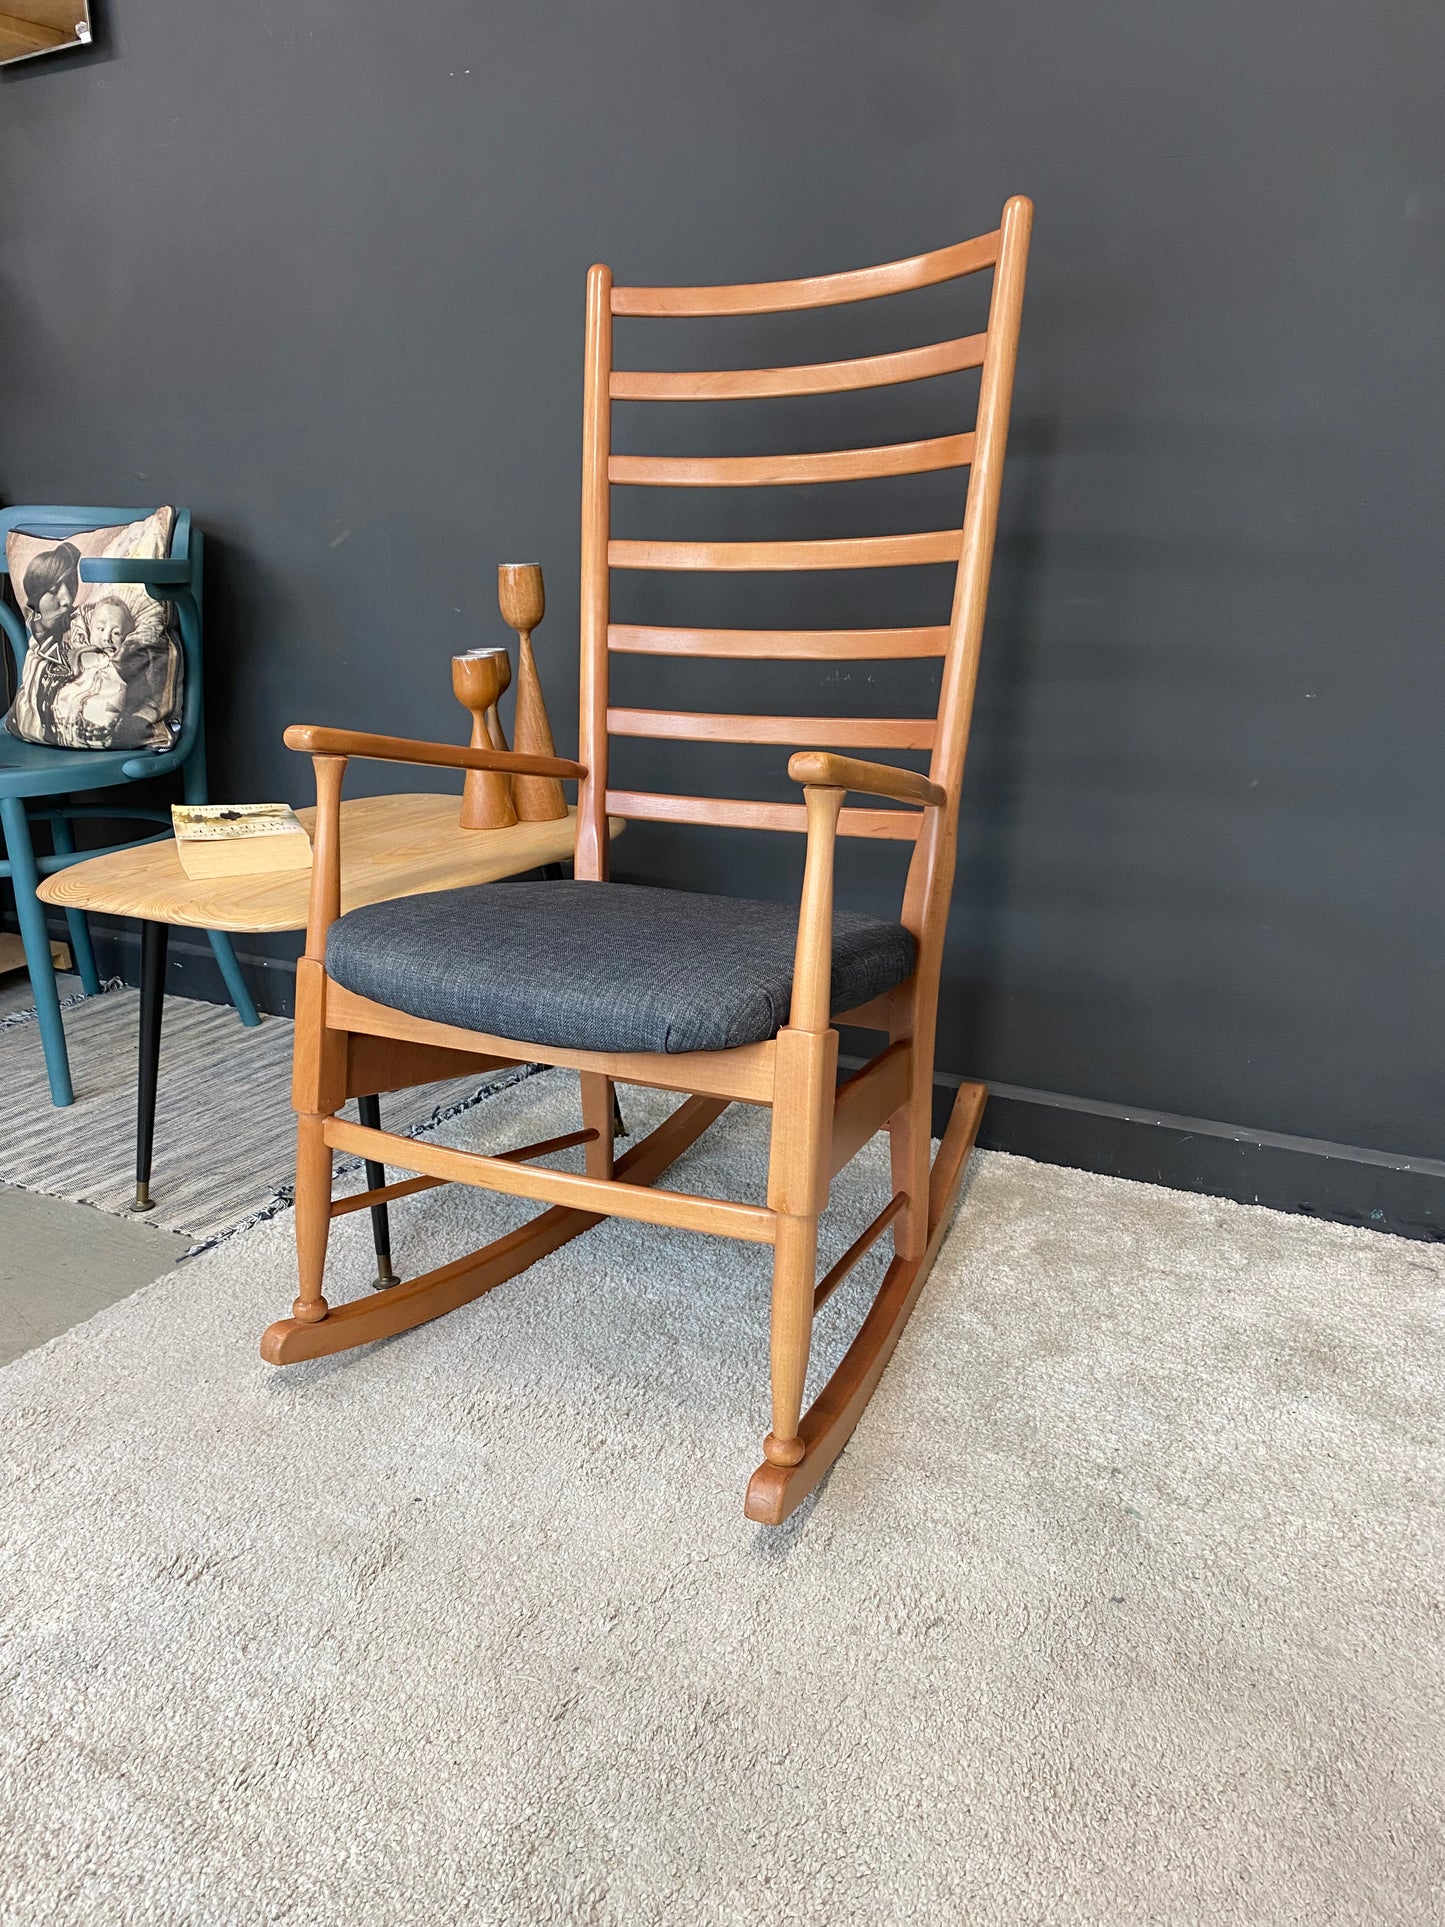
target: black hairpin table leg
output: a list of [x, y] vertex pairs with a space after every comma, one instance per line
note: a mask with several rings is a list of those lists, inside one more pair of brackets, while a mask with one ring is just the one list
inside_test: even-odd
[[[388, 1208], [385, 1202], [370, 1207], [374, 1247], [377, 1260], [377, 1275], [372, 1289], [385, 1290], [401, 1281], [393, 1268], [391, 1255]], [[379, 1130], [381, 1126], [379, 1100], [377, 1094], [357, 1097], [358, 1118], [363, 1127]], [[386, 1184], [385, 1168], [380, 1162], [364, 1160], [367, 1189], [379, 1189]]]
[[168, 938], [167, 924], [143, 920], [141, 928], [140, 998], [136, 1141], [136, 1184], [132, 1210], [142, 1212], [152, 1209], [150, 1186]]

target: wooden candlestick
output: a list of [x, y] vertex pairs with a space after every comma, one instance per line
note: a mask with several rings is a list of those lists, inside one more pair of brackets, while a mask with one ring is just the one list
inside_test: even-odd
[[[505, 648], [472, 651], [452, 658], [453, 691], [458, 701], [472, 713], [471, 748], [497, 747], [488, 720], [510, 679], [510, 662]], [[508, 827], [518, 822], [510, 777], [505, 772], [469, 770], [466, 775], [460, 817], [461, 827], [483, 829]]]
[[[532, 755], [554, 756], [555, 748], [531, 643], [531, 634], [546, 613], [542, 569], [536, 564], [502, 564], [498, 570], [499, 605], [504, 619], [519, 635], [519, 649], [514, 737], [516, 751]], [[522, 821], [546, 821], [566, 817], [567, 805], [561, 781], [550, 777], [516, 776], [513, 783], [517, 813]]]
[[497, 698], [487, 709], [485, 717], [487, 731], [493, 747], [504, 752], [509, 748], [500, 716], [499, 707], [500, 698], [512, 684], [512, 673], [510, 659], [505, 649], [498, 650], [501, 673], [501, 680]]

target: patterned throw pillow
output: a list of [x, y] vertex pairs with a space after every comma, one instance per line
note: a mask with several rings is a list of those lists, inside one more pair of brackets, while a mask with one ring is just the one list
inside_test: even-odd
[[7, 538], [6, 557], [11, 584], [27, 629], [27, 648], [17, 696], [6, 718], [7, 731], [24, 741], [61, 748], [151, 750], [168, 749], [179, 735], [183, 695], [183, 655], [175, 632], [173, 608], [152, 598], [142, 586], [81, 583], [80, 559], [99, 557], [159, 559], [168, 555], [176, 515], [169, 506], [134, 524], [86, 531], [62, 540], [15, 533]]

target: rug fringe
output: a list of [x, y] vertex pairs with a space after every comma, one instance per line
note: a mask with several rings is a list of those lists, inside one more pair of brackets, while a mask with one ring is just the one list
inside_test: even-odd
[[[0, 1032], [11, 1030], [37, 1021], [37, 1008], [31, 1007], [11, 1013], [0, 1019]], [[91, 1000], [91, 994], [81, 990], [61, 1000], [59, 1006], [62, 1012], [69, 1010]], [[127, 988], [124, 979], [118, 976], [105, 979], [95, 995], [102, 996], [119, 989]]]

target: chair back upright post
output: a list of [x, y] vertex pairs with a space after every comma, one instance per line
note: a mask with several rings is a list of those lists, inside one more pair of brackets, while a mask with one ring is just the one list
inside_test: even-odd
[[612, 275], [607, 265], [595, 264], [588, 274], [585, 343], [581, 557], [581, 602], [579, 722], [580, 760], [587, 768], [579, 787], [574, 874], [578, 879], [601, 880], [607, 877], [609, 843], [606, 794], [608, 779], [608, 665], [610, 602], [610, 486], [608, 474], [611, 435]]

